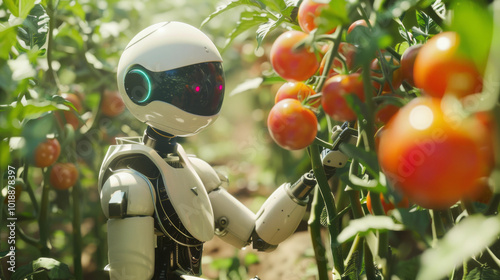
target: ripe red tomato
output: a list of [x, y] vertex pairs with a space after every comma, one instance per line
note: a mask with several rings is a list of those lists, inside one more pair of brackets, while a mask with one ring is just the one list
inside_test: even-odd
[[[390, 201], [386, 202], [383, 194], [381, 193], [380, 192], [380, 197], [381, 203], [385, 213], [387, 214], [390, 210], [392, 210], [396, 208], [396, 206], [391, 202]], [[398, 204], [397, 203], [397, 208], [408, 208], [409, 206], [409, 201], [407, 197], [402, 197]], [[373, 214], [372, 205], [370, 194], [369, 192], [366, 199], [366, 201], [367, 207], [369, 211], [369, 212]]]
[[416, 45], [411, 46], [407, 49], [406, 49], [401, 57], [400, 65], [402, 80], [408, 82], [411, 86], [415, 86], [414, 81], [414, 68], [415, 60], [422, 46], [420, 43]]
[[[356, 52], [356, 48], [354, 45], [344, 42], [339, 43], [338, 53], [345, 58], [347, 69], [343, 69], [343, 64], [339, 58], [337, 57], [334, 59], [333, 64], [328, 74], [328, 78], [343, 72], [348, 72], [354, 68], [354, 61]], [[320, 64], [319, 72], [324, 75], [324, 69], [326, 62], [326, 58], [323, 58]]]
[[425, 94], [434, 97], [442, 98], [444, 94], [450, 94], [461, 97], [482, 91], [482, 77], [474, 62], [465, 55], [459, 51], [460, 38], [456, 32], [443, 32], [435, 36], [425, 43], [420, 50], [416, 58], [414, 68], [414, 80], [416, 87], [421, 88]]
[[114, 117], [119, 115], [124, 111], [125, 107], [125, 105], [122, 99], [117, 91], [110, 91], [106, 90], [103, 95], [102, 97], [103, 99], [101, 103], [101, 110], [103, 115], [110, 117]]
[[477, 117], [462, 118], [450, 111], [442, 109], [441, 99], [426, 97], [417, 97], [400, 109], [398, 113], [389, 121], [380, 137], [380, 141], [378, 149], [380, 165], [393, 186], [399, 190], [413, 202], [425, 208], [438, 209], [448, 208], [455, 203], [465, 195], [471, 193], [476, 187], [479, 179], [488, 175], [492, 167], [491, 154], [492, 134], [485, 127]]
[[34, 155], [34, 165], [41, 168], [49, 166], [56, 162], [61, 152], [61, 148], [58, 140], [54, 138], [52, 139], [48, 139], [41, 143], [35, 148]]
[[76, 182], [79, 176], [78, 171], [76, 167], [73, 163], [55, 163], [50, 172], [50, 182], [52, 186], [56, 189], [60, 190], [64, 190], [68, 189], [73, 186]]
[[[301, 103], [306, 100], [310, 96], [317, 94], [310, 86], [302, 82], [287, 82], [281, 86], [278, 90], [275, 97], [275, 104], [284, 99], [290, 98], [299, 100]], [[312, 106], [317, 108], [320, 105], [320, 101], [318, 99], [314, 99], [307, 102]]]
[[65, 93], [61, 95], [61, 96], [68, 101], [70, 101], [73, 105], [75, 107], [76, 111], [72, 108], [71, 107], [69, 111], [63, 111], [62, 114], [63, 115], [61, 118], [61, 112], [57, 112], [56, 117], [59, 123], [63, 125], [67, 123], [71, 125], [75, 131], [76, 130], [80, 127], [80, 121], [77, 115], [81, 113], [83, 108], [81, 102], [80, 98], [76, 94], [70, 93]]
[[284, 99], [274, 105], [269, 114], [267, 121], [268, 129], [273, 140], [281, 147], [290, 150], [295, 150], [302, 149], [310, 145], [316, 137], [318, 127], [317, 119], [314, 113], [310, 110], [306, 108], [296, 99]]
[[[378, 92], [382, 86], [382, 93], [387, 93], [392, 92], [391, 87], [396, 90], [401, 86], [402, 80], [401, 70], [399, 66], [399, 62], [389, 55], [385, 55], [384, 58], [386, 59], [389, 72], [389, 77], [385, 77], [382, 84], [376, 81], [373, 81], [373, 85]], [[372, 61], [371, 66], [371, 76], [378, 78], [383, 78], [382, 68], [378, 59], [377, 58]], [[390, 78], [391, 83], [388, 82]]]
[[[309, 33], [318, 27], [317, 17], [318, 19], [321, 13], [321, 9], [328, 6], [328, 4], [315, 2], [312, 0], [304, 0], [300, 5], [298, 10], [297, 19], [299, 25], [304, 32]], [[326, 33], [330, 34], [332, 33], [337, 29], [334, 27]]]
[[363, 82], [359, 73], [354, 73], [347, 75], [339, 75], [329, 78], [324, 85], [322, 95], [322, 106], [326, 114], [327, 114], [335, 120], [340, 121], [352, 121], [356, 119], [356, 113], [350, 108], [345, 99], [345, 95], [354, 94], [362, 101], [364, 101], [364, 95]]
[[315, 53], [307, 47], [297, 49], [296, 45], [308, 36], [305, 32], [293, 31], [288, 31], [280, 35], [274, 42], [270, 51], [270, 57], [271, 63], [275, 71], [284, 79], [294, 81], [302, 81], [306, 80], [316, 73], [319, 67], [319, 63]]

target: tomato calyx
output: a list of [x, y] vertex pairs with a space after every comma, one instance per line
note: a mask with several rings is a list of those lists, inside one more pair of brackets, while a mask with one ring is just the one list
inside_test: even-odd
[[372, 60], [371, 67], [371, 78], [374, 82], [373, 85], [377, 90], [379, 95], [391, 92], [394, 93], [398, 89], [402, 82], [402, 78], [399, 61], [391, 55], [386, 54], [382, 54], [383, 59], [376, 58]]

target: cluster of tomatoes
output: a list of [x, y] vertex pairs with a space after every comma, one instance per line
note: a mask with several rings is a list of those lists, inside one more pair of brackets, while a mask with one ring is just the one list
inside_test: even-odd
[[392, 183], [415, 203], [426, 208], [440, 209], [449, 207], [464, 198], [474, 198], [488, 188], [487, 179], [493, 167], [493, 128], [491, 116], [486, 112], [469, 113], [463, 108], [463, 104], [475, 98], [479, 99], [482, 90], [483, 72], [481, 65], [474, 63], [471, 57], [461, 51], [459, 34], [449, 31], [435, 35], [423, 45], [413, 46], [402, 55], [401, 66], [413, 69], [413, 81], [415, 86], [423, 92], [400, 109], [384, 128], [380, 136], [378, 151], [380, 165]]
[[50, 167], [50, 183], [55, 189], [62, 190], [68, 189], [75, 184], [79, 176], [79, 172], [74, 163], [69, 162], [65, 163], [61, 162], [57, 162], [61, 152], [61, 147], [57, 138], [48, 138], [36, 146], [33, 155], [33, 162], [34, 166], [42, 168]]
[[[400, 105], [390, 104], [377, 104], [375, 120], [377, 127], [382, 127], [377, 134], [377, 153], [381, 167], [390, 183], [412, 202], [426, 208], [436, 209], [447, 208], [465, 197], [472, 197], [479, 192], [492, 168], [493, 160], [492, 121], [487, 113], [468, 113], [463, 107], [464, 99], [478, 95], [482, 90], [483, 73], [484, 65], [479, 65], [461, 51], [459, 34], [449, 31], [437, 34], [423, 44], [414, 45], [405, 50], [401, 57], [382, 50], [373, 55], [386, 61], [375, 58], [371, 61], [369, 78], [373, 96], [388, 95], [401, 100]], [[346, 96], [355, 95], [362, 103], [366, 99], [363, 69], [356, 64], [357, 46], [344, 42], [339, 43], [331, 68], [326, 73], [325, 62], [329, 58], [325, 54], [334, 48], [330, 45], [319, 45], [315, 42], [307, 42], [310, 32], [317, 28], [317, 19], [324, 4], [304, 0], [299, 7], [297, 19], [302, 31], [293, 30], [284, 32], [274, 42], [270, 51], [270, 59], [275, 72], [287, 81], [277, 92], [274, 105], [269, 114], [267, 122], [270, 134], [277, 144], [286, 149], [293, 150], [306, 148], [315, 140], [318, 130], [318, 123], [315, 112], [321, 107], [324, 113], [337, 122], [355, 121], [358, 117], [346, 100]], [[327, 78], [319, 94], [309, 83], [314, 75]], [[347, 30], [347, 35], [360, 25], [370, 29], [371, 22], [359, 20], [352, 23]], [[403, 91], [414, 87], [420, 89], [410, 95]], [[328, 33], [336, 32], [334, 27]]]
[[[32, 162], [35, 167], [44, 168], [50, 168], [49, 180], [51, 185], [56, 189], [60, 190], [64, 190], [68, 189], [74, 185], [78, 179], [79, 173], [75, 164], [70, 162], [58, 162], [61, 151], [61, 146], [58, 138], [47, 138], [37, 144], [30, 157]], [[79, 95], [74, 93], [63, 93], [61, 96], [67, 101], [71, 103], [73, 107], [66, 111], [59, 111], [55, 112], [55, 117], [57, 122], [60, 127], [69, 126], [75, 131], [81, 128], [83, 124], [79, 117], [83, 112], [83, 107], [81, 99]], [[110, 117], [116, 117], [124, 111], [125, 106], [120, 96], [114, 91], [105, 91], [103, 94], [100, 110], [103, 116]]]

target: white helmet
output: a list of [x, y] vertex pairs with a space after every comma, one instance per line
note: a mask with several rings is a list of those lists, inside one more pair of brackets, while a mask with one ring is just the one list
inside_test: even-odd
[[219, 114], [223, 101], [225, 85], [222, 59], [216, 47], [210, 39], [198, 29], [185, 23], [175, 22], [162, 22], [148, 27], [136, 35], [126, 47], [120, 59], [117, 72], [118, 88], [126, 106], [136, 118], [154, 128], [176, 136], [187, 136], [197, 133], [215, 121]]

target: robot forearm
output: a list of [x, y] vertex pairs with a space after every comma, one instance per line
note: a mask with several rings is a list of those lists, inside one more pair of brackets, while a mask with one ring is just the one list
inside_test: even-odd
[[287, 238], [293, 233], [304, 216], [310, 190], [315, 186], [316, 181], [310, 172], [301, 177], [301, 179], [292, 185], [288, 183], [282, 185], [270, 196], [262, 206], [257, 215], [254, 214], [240, 202], [229, 194], [223, 187], [210, 192], [209, 196], [214, 209], [215, 222], [216, 226], [216, 234], [224, 241], [236, 247], [241, 248], [252, 242], [255, 249], [262, 251], [268, 251], [273, 250], [276, 246]]
[[258, 250], [263, 251], [273, 250], [277, 245], [294, 233], [303, 217], [305, 213], [308, 200], [308, 196], [310, 192], [317, 183], [312, 173], [306, 173], [295, 184], [286, 183], [280, 186], [266, 201], [262, 206], [257, 215], [255, 233], [253, 239], [253, 247]]

